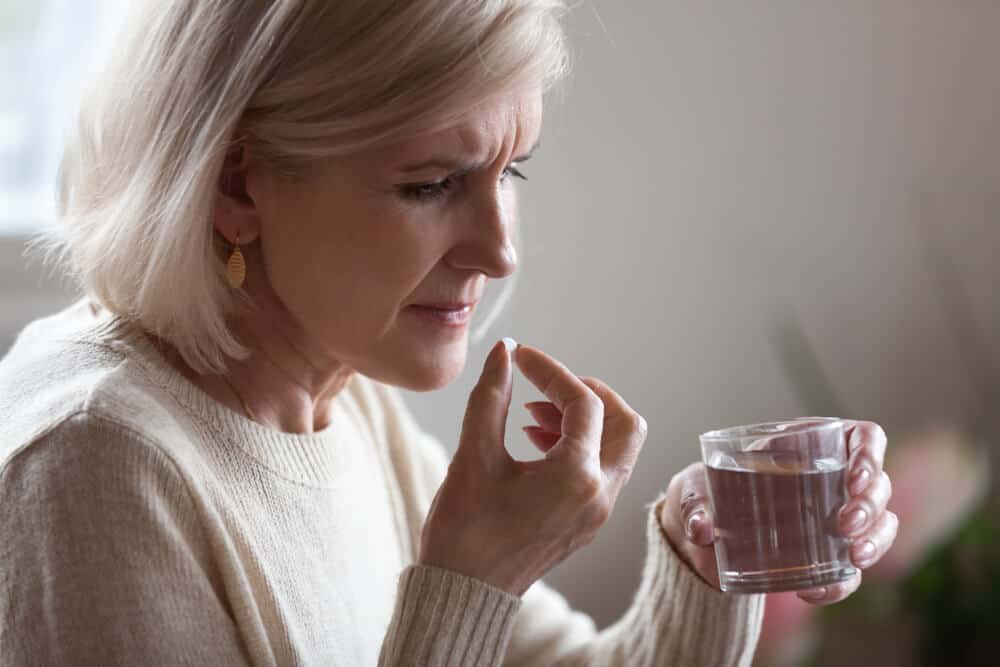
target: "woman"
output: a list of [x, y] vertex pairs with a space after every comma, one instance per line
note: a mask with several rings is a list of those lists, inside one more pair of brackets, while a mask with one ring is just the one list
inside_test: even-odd
[[[539, 578], [593, 537], [609, 515], [645, 440], [646, 424], [607, 384], [577, 376], [540, 350], [506, 341], [493, 347], [471, 397], [454, 459], [412, 421], [391, 386], [430, 391], [453, 380], [465, 364], [468, 324], [488, 280], [511, 276], [515, 264], [516, 180], [539, 140], [543, 91], [563, 72], [565, 61], [556, 0], [180, 1], [145, 3], [135, 12], [109, 70], [87, 97], [60, 171], [61, 234], [55, 246], [88, 295], [73, 307], [27, 326], [0, 368], [0, 406], [5, 437], [0, 442], [0, 663], [5, 664], [273, 664], [749, 665], [759, 628], [763, 596], [729, 596], [719, 593], [700, 465], [678, 474], [649, 512], [647, 564], [632, 607], [618, 623], [601, 633]], [[893, 540], [896, 519], [884, 510], [890, 487], [880, 468], [886, 439], [876, 425], [852, 425], [853, 470], [863, 472], [849, 508], [867, 513], [856, 527], [854, 561], [864, 568], [879, 558]], [[502, 445], [514, 365], [549, 399], [532, 405], [531, 439], [546, 455], [533, 463], [512, 460]], [[812, 593], [818, 603], [840, 600], [858, 586], [859, 579]]]

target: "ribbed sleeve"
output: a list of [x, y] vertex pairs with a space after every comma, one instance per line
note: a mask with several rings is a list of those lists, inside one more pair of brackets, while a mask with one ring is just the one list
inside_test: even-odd
[[520, 598], [473, 578], [438, 568], [416, 565], [406, 568], [402, 573], [399, 582], [396, 608], [382, 650], [379, 665], [423, 665], [434, 667], [474, 665], [479, 666], [501, 665], [515, 616], [520, 606]]
[[649, 506], [647, 521], [647, 555], [640, 584], [629, 608], [618, 622], [597, 634], [591, 625], [581, 621], [581, 614], [570, 610], [557, 592], [541, 584], [527, 593], [510, 647], [510, 667], [534, 667], [544, 665], [610, 667], [747, 667], [751, 665], [762, 621], [764, 596], [725, 594], [711, 587], [689, 568], [672, 548], [657, 519], [664, 497]]
[[[520, 634], [512, 639], [512, 653], [519, 658], [508, 664], [519, 667], [531, 665], [661, 667], [751, 667], [764, 612], [764, 595], [732, 595], [712, 588], [687, 566], [670, 544], [657, 517], [663, 502], [662, 498], [650, 508], [646, 523], [647, 554], [640, 584], [630, 607], [618, 622], [602, 632], [589, 634], [574, 613], [569, 613], [559, 594], [546, 587], [525, 596], [524, 617], [518, 619], [517, 629]], [[565, 633], [555, 629], [554, 617], [562, 615]], [[547, 627], [544, 635], [533, 629]]]
[[640, 585], [631, 607], [620, 622], [607, 631], [608, 638], [598, 642], [597, 657], [590, 664], [717, 666], [751, 666], [763, 615], [764, 595], [726, 594], [710, 586], [689, 568], [673, 549], [657, 518], [665, 498], [661, 498], [650, 507], [647, 519], [647, 557]]

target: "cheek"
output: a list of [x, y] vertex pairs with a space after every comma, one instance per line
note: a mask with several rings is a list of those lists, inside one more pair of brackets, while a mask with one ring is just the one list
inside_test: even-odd
[[351, 331], [360, 340], [373, 340], [394, 320], [400, 306], [432, 269], [439, 259], [442, 240], [433, 224], [403, 214], [393, 207], [356, 204], [350, 206], [329, 202], [324, 206], [312, 206], [300, 210], [297, 218], [285, 221], [294, 233], [274, 234], [274, 240], [266, 245], [265, 253], [272, 288], [280, 300], [304, 324], [321, 330], [321, 336], [341, 338]]

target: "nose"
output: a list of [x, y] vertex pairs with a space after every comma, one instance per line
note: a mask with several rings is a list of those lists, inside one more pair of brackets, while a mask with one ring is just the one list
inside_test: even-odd
[[517, 268], [517, 255], [512, 241], [513, 227], [516, 221], [514, 209], [515, 201], [509, 194], [505, 194], [502, 187], [483, 188], [483, 192], [473, 194], [463, 215], [461, 236], [447, 256], [448, 263], [455, 268], [482, 272], [489, 278], [500, 279], [511, 275]]

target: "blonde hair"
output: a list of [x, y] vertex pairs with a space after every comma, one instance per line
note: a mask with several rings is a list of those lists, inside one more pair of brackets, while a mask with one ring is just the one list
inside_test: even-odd
[[247, 353], [225, 324], [241, 297], [226, 285], [212, 222], [214, 199], [225, 153], [234, 143], [245, 142], [253, 154], [291, 174], [311, 161], [358, 151], [414, 132], [428, 131], [454, 123], [475, 104], [524, 83], [539, 81], [546, 89], [566, 71], [566, 52], [559, 20], [565, 8], [561, 0], [323, 0], [145, 0], [131, 15], [119, 37], [120, 47], [84, 95], [76, 125], [69, 134], [58, 176], [59, 226], [42, 234], [41, 243], [83, 288], [110, 310], [128, 318], [174, 345], [190, 366], [200, 372], [223, 372], [227, 358], [243, 358]]

